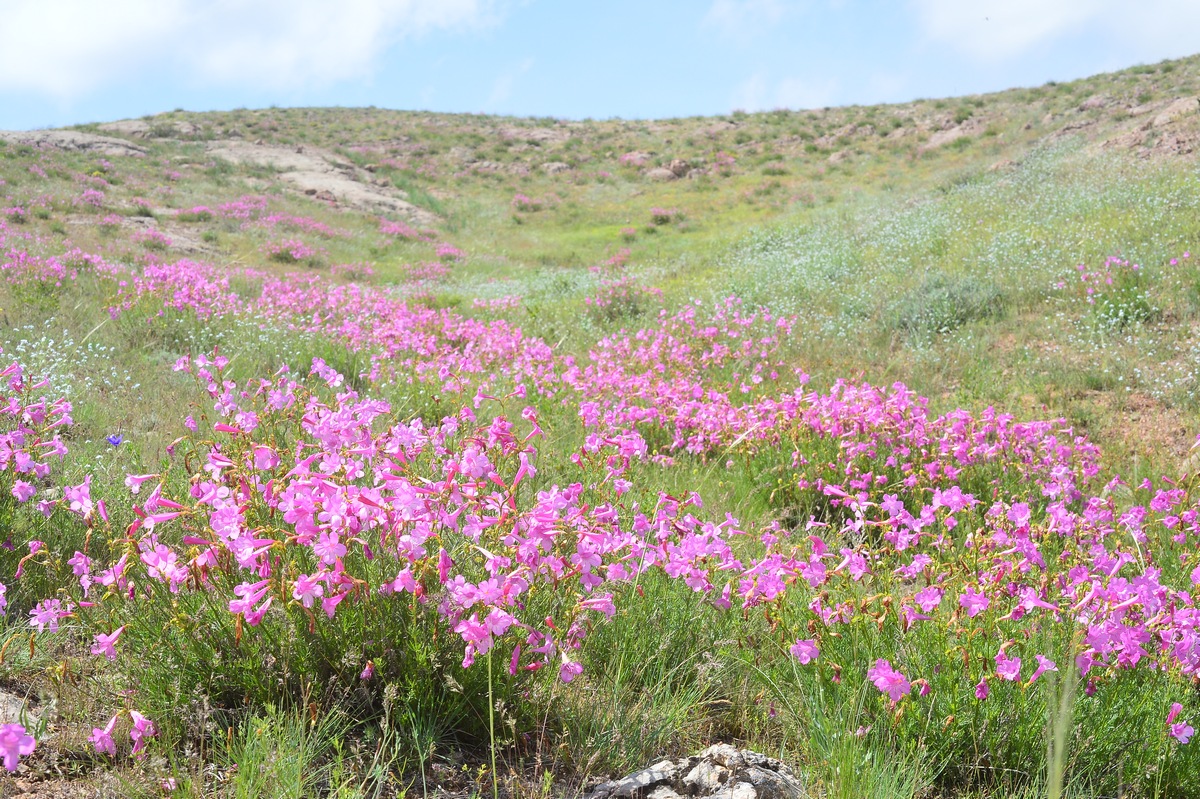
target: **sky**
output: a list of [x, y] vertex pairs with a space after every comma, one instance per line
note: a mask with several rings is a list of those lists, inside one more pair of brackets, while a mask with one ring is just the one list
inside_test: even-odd
[[181, 108], [196, 111], [282, 106], [375, 106], [395, 109], [584, 118], [663, 118], [782, 108], [801, 109], [971, 94], [1071, 79], [1200, 52], [1200, 0], [660, 0], [0, 0], [0, 129], [19, 130], [130, 118]]

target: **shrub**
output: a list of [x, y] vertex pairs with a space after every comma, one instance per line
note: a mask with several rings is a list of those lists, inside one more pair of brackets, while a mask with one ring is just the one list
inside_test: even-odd
[[887, 310], [886, 326], [910, 334], [944, 334], [970, 322], [1001, 316], [1005, 311], [1006, 297], [1002, 290], [994, 284], [973, 276], [956, 276], [939, 273], [925, 278], [919, 285], [905, 293]]

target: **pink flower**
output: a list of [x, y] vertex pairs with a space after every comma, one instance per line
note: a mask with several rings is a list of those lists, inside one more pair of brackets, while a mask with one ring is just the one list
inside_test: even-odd
[[986, 700], [989, 694], [989, 687], [985, 678], [981, 678], [975, 687], [974, 695], [979, 700]]
[[917, 593], [912, 600], [926, 613], [932, 612], [940, 603], [943, 597], [943, 591], [938, 587], [930, 586]]
[[615, 615], [616, 609], [611, 593], [603, 593], [579, 602], [582, 609], [597, 611], [604, 613], [607, 617], [611, 618]]
[[[1032, 684], [1042, 674], [1047, 671], [1057, 671], [1058, 669], [1054, 661], [1053, 661], [1039, 654], [1034, 656], [1038, 662], [1038, 666], [1028, 681], [1028, 684]], [[1019, 669], [1019, 664], [1017, 668]]]
[[145, 482], [158, 478], [159, 474], [151, 474], [137, 475], [127, 474], [124, 483], [133, 495], [139, 493], [141, 485]]
[[254, 447], [253, 454], [254, 469], [262, 471], [268, 471], [273, 470], [280, 464], [280, 459], [276, 452], [269, 447], [263, 446]]
[[573, 661], [565, 660], [560, 668], [559, 676], [563, 683], [569, 683], [584, 670], [582, 664]]
[[93, 728], [92, 733], [89, 737], [89, 742], [92, 743], [97, 753], [107, 753], [111, 756], [116, 756], [116, 747], [114, 739], [112, 737], [112, 733], [118, 720], [118, 715], [114, 715], [108, 722], [104, 728]]
[[873, 667], [867, 671], [867, 676], [880, 691], [888, 695], [892, 702], [896, 702], [903, 696], [908, 694], [911, 689], [911, 684], [905, 676], [894, 669], [887, 659], [878, 659]]
[[318, 541], [312, 545], [313, 552], [317, 555], [322, 564], [334, 564], [337, 560], [345, 555], [347, 551], [346, 547], [340, 543], [338, 534], [322, 531]]
[[797, 639], [795, 643], [788, 650], [801, 664], [805, 665], [816, 660], [819, 656], [819, 650], [814, 640], [810, 639], [801, 640]]
[[311, 608], [315, 600], [320, 599], [324, 592], [324, 586], [321, 581], [321, 576], [317, 575], [310, 576], [301, 574], [297, 577], [293, 591], [293, 598], [299, 601], [306, 608]]
[[29, 613], [32, 618], [30, 624], [37, 627], [39, 634], [48, 627], [51, 633], [57, 632], [59, 619], [71, 616], [70, 606], [64, 607], [61, 600], [55, 598], [40, 601]]
[[1021, 662], [1021, 658], [1009, 658], [1004, 651], [1000, 651], [995, 657], [996, 669], [997, 676], [1006, 681], [1015, 681], [1020, 677]]
[[989, 602], [988, 598], [984, 593], [978, 592], [973, 586], [969, 586], [966, 590], [959, 598], [959, 604], [966, 610], [968, 618], [973, 618], [981, 612], [987, 609]]
[[1187, 744], [1195, 731], [1193, 727], [1185, 723], [1175, 723], [1175, 719], [1179, 716], [1183, 709], [1181, 703], [1173, 703], [1170, 707], [1166, 721], [1169, 726], [1169, 732], [1171, 736], [1175, 738], [1182, 744]]
[[11, 491], [12, 495], [17, 499], [17, 501], [22, 503], [26, 502], [36, 494], [36, 487], [28, 482], [19, 479], [14, 481]]
[[91, 654], [96, 655], [102, 655], [111, 661], [115, 661], [117, 656], [115, 649], [115, 644], [126, 627], [123, 625], [110, 634], [97, 634], [93, 637], [95, 642], [91, 649]]
[[234, 587], [234, 592], [238, 599], [229, 601], [229, 611], [236, 614], [240, 613], [245, 614], [251, 612], [254, 606], [258, 604], [265, 597], [268, 590], [269, 581], [265, 579], [255, 583], [243, 583]]
[[24, 727], [20, 724], [11, 723], [0, 725], [0, 752], [3, 756], [4, 766], [10, 772], [16, 772], [19, 756], [32, 754], [36, 745], [36, 740], [31, 736], [27, 735]]
[[131, 710], [130, 715], [133, 725], [131, 729], [130, 734], [133, 744], [132, 753], [137, 754], [145, 748], [148, 739], [157, 735], [157, 730], [154, 724], [147, 718], [136, 711]]

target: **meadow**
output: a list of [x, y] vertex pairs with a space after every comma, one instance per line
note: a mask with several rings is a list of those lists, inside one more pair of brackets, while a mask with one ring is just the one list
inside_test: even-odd
[[1198, 796], [1200, 497], [1195, 475], [1200, 397], [1200, 59], [1192, 58], [1035, 89], [902, 105], [657, 121], [518, 119], [360, 109], [272, 109], [170, 114], [61, 132], [0, 135], [0, 524], [0, 750], [5, 794], [247, 797], [578, 796], [590, 782], [728, 740], [783, 759], [815, 797]]

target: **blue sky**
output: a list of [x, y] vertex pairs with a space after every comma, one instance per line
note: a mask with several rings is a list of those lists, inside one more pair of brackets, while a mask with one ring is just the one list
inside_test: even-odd
[[952, 96], [1064, 80], [1200, 51], [1200, 0], [654, 0], [102, 0], [0, 0], [0, 129], [22, 129], [128, 118], [179, 108], [205, 110], [269, 106], [336, 105], [585, 118], [646, 118], [714, 114], [732, 111], [905, 101], [920, 97]]

